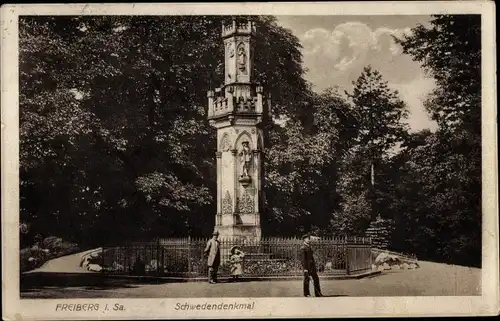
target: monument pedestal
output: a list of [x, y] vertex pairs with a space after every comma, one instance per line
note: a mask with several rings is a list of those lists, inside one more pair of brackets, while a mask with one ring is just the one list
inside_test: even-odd
[[252, 225], [238, 224], [233, 225], [221, 225], [214, 227], [219, 233], [219, 239], [228, 239], [237, 241], [242, 240], [256, 241], [260, 241], [261, 237], [261, 230], [260, 226]]
[[263, 88], [259, 85], [252, 82], [254, 49], [252, 45], [252, 38], [255, 33], [255, 25], [250, 21], [245, 20], [239, 21], [233, 20], [231, 24], [222, 26], [222, 34], [225, 50], [225, 71], [224, 84], [214, 91], [208, 91], [208, 117], [210, 125], [217, 129], [217, 209], [215, 230], [219, 232], [220, 238], [243, 239], [255, 241], [261, 239], [260, 215], [263, 202], [263, 166], [262, 162], [263, 138], [263, 124], [264, 110], [269, 110], [269, 103], [264, 99]]

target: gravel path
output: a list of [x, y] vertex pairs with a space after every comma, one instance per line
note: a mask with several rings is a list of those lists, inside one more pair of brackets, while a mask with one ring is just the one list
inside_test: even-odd
[[[97, 284], [85, 286], [62, 286], [22, 289], [21, 298], [166, 298], [199, 297], [300, 297], [302, 289], [302, 280], [274, 281], [252, 281], [237, 283], [222, 283], [211, 285], [205, 282], [146, 284], [135, 284], [129, 281], [107, 279], [105, 284]], [[389, 271], [378, 276], [356, 280], [322, 280], [321, 284], [324, 296], [463, 296], [480, 295], [481, 275], [481, 269], [456, 266], [427, 262], [419, 262], [421, 268], [414, 270], [403, 270]]]

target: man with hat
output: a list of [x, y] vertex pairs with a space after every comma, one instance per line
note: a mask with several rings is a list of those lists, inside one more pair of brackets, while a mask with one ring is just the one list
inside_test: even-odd
[[310, 276], [313, 280], [314, 288], [316, 298], [323, 296], [320, 288], [320, 283], [315, 264], [312, 247], [310, 243], [311, 239], [311, 235], [306, 233], [303, 237], [303, 244], [300, 250], [301, 254], [302, 264], [304, 272], [303, 291], [304, 296], [310, 297], [309, 280]]
[[204, 251], [205, 256], [207, 256], [207, 264], [209, 269], [209, 273], [208, 278], [210, 284], [217, 283], [217, 272], [220, 265], [220, 243], [218, 239], [219, 234], [218, 231], [214, 231], [211, 239], [207, 243], [206, 247]]

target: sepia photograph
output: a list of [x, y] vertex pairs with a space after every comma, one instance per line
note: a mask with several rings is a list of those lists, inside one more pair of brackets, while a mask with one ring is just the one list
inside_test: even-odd
[[[19, 11], [16, 21], [15, 76], [16, 95], [2, 88], [16, 104], [7, 104], [2, 97], [2, 142], [13, 138], [8, 168], [15, 171], [6, 187], [7, 154], [2, 151], [2, 193], [14, 195], [2, 207], [3, 249], [9, 248], [9, 272], [3, 274], [15, 282], [17, 306], [43, 306], [51, 318], [123, 316], [135, 309], [123, 299], [170, 299], [156, 307], [164, 312], [140, 317], [207, 317], [219, 310], [227, 313], [220, 316], [258, 316], [259, 299], [301, 300], [312, 308], [318, 304], [327, 316], [330, 302], [352, 302], [357, 298], [425, 297], [429, 299], [471, 297], [495, 303], [479, 309], [484, 313], [498, 313], [498, 234], [495, 99], [491, 97], [495, 69], [493, 43], [488, 45], [489, 66], [485, 66], [485, 32], [494, 33], [494, 26], [484, 27], [484, 7], [459, 13], [403, 13], [359, 12], [365, 4], [358, 4], [358, 14], [310, 12], [279, 14], [280, 10], [233, 10], [218, 14], [213, 10], [159, 14], [152, 5], [143, 10], [99, 10], [47, 11]], [[34, 313], [15, 311], [27, 319], [36, 318]], [[7, 68], [7, 53], [2, 50], [2, 69]], [[18, 124], [5, 120], [8, 108]], [[10, 125], [16, 125], [15, 136], [5, 134]], [[485, 279], [485, 261], [494, 275]], [[2, 21], [12, 7], [2, 7]], [[307, 312], [289, 310], [289, 317]], [[288, 315], [285, 310], [270, 316]], [[491, 236], [485, 244], [484, 230]]]

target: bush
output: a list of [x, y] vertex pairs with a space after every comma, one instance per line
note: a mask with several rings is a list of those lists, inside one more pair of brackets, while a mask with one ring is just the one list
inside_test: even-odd
[[72, 254], [77, 252], [80, 250], [77, 244], [65, 241], [61, 238], [54, 236], [50, 236], [43, 239], [40, 243], [39, 241], [39, 246], [44, 249], [48, 249], [51, 254], [55, 257], [57, 257]]
[[259, 260], [257, 261], [250, 261], [244, 263], [244, 273], [255, 275], [261, 275], [265, 276], [270, 275], [284, 275], [292, 273], [302, 269], [300, 262], [292, 260]]
[[79, 252], [80, 250], [77, 244], [64, 241], [60, 238], [54, 236], [50, 236], [44, 239], [39, 238], [35, 245], [29, 248], [25, 248], [20, 251], [20, 269], [22, 273], [42, 266], [47, 261], [59, 257]]
[[37, 247], [30, 248], [25, 248], [20, 251], [20, 269], [21, 273], [37, 268], [44, 264], [50, 257], [50, 254]]
[[193, 273], [197, 273], [200, 275], [206, 275], [206, 274], [208, 271], [207, 260], [204, 258], [200, 258], [196, 257], [198, 258], [193, 258], [191, 262], [191, 269]]
[[77, 244], [64, 241], [63, 241], [61, 246], [58, 252], [56, 252], [56, 255], [59, 256], [63, 256], [68, 255], [79, 252], [81, 250]]
[[48, 249], [52, 252], [55, 252], [61, 249], [62, 247], [63, 242], [62, 238], [59, 238], [54, 236], [51, 236], [47, 237], [40, 242], [39, 246], [43, 248]]
[[343, 267], [345, 267], [347, 262], [346, 261], [346, 253], [343, 251], [337, 251], [333, 253], [331, 257], [331, 261], [332, 261], [334, 266]]

